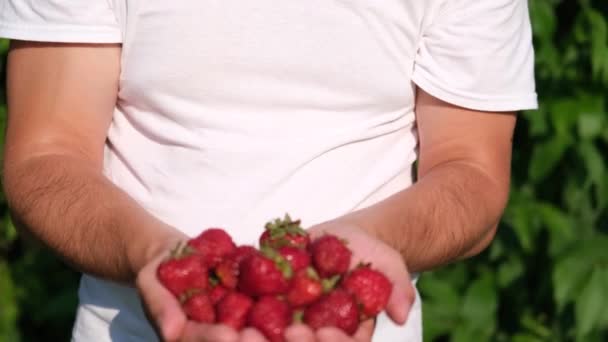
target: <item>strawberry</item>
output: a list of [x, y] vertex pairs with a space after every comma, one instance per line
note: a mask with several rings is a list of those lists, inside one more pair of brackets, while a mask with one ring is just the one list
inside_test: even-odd
[[206, 262], [210, 267], [214, 267], [226, 256], [233, 252], [236, 247], [230, 236], [223, 230], [219, 228], [211, 228], [204, 231], [196, 237], [188, 241], [188, 245], [197, 250], [203, 257]]
[[392, 285], [385, 275], [371, 268], [369, 264], [365, 264], [358, 267], [347, 275], [344, 279], [341, 285], [346, 291], [352, 294], [361, 309], [362, 319], [374, 317], [385, 309], [392, 291]]
[[300, 270], [296, 272], [292, 280], [290, 289], [287, 294], [287, 301], [294, 307], [301, 307], [310, 304], [320, 298], [323, 293], [323, 288], [319, 277], [312, 267]]
[[265, 225], [265, 232], [260, 237], [259, 242], [260, 246], [266, 246], [274, 248], [279, 248], [285, 246], [291, 246], [304, 249], [308, 247], [310, 240], [308, 233], [300, 226], [300, 220], [293, 221], [286, 213], [284, 220], [279, 219], [269, 222]]
[[254, 303], [250, 297], [238, 292], [231, 292], [224, 297], [218, 304], [216, 308], [217, 310], [217, 322], [231, 327], [234, 329], [239, 330], [243, 328], [247, 320], [250, 310]]
[[323, 327], [333, 326], [339, 328], [351, 336], [357, 330], [359, 323], [359, 314], [356, 302], [352, 296], [342, 289], [338, 288], [323, 296], [323, 297], [316, 302], [307, 307], [304, 312], [303, 321], [313, 329], [316, 330]]
[[254, 297], [282, 294], [286, 292], [289, 288], [289, 280], [292, 276], [292, 271], [289, 263], [274, 250], [267, 248], [263, 248], [261, 252], [257, 252], [246, 259], [242, 262], [239, 268], [239, 279], [238, 286], [239, 290], [248, 295]]
[[287, 301], [294, 307], [302, 307], [312, 303], [321, 297], [323, 293], [328, 293], [334, 288], [340, 279], [340, 276], [335, 276], [331, 278], [321, 279], [312, 266], [296, 272], [291, 282], [291, 287], [287, 294]]
[[278, 249], [278, 253], [285, 259], [289, 262], [293, 271], [296, 272], [299, 270], [307, 268], [310, 264], [310, 256], [306, 250], [295, 247], [289, 246], [285, 246]]
[[208, 270], [203, 260], [200, 255], [195, 253], [188, 247], [181, 248], [179, 243], [171, 253], [169, 258], [161, 263], [157, 269], [157, 277], [162, 284], [172, 293], [178, 298], [184, 294], [187, 290], [207, 290], [208, 286]]
[[218, 278], [222, 285], [230, 289], [235, 289], [238, 283], [239, 269], [240, 263], [249, 256], [256, 252], [255, 248], [248, 246], [240, 246], [234, 250], [231, 254], [221, 261], [216, 267], [214, 271], [217, 278]]
[[233, 252], [230, 257], [237, 262], [239, 264], [245, 259], [251, 255], [256, 253], [257, 251], [253, 246], [247, 245], [241, 245], [243, 246], [238, 246]]
[[256, 303], [254, 305], [249, 315], [248, 324], [262, 332], [267, 339], [271, 342], [281, 342], [285, 341], [284, 332], [287, 326], [291, 325], [292, 313], [287, 303], [273, 296], [264, 296]]
[[228, 294], [229, 290], [224, 287], [220, 285], [215, 285], [209, 292], [209, 297], [213, 305], [215, 305], [219, 302]]
[[189, 319], [202, 323], [215, 323], [215, 313], [213, 305], [209, 297], [205, 293], [201, 292], [197, 292], [189, 296], [187, 300], [183, 304], [183, 309]]
[[347, 272], [349, 267], [352, 253], [339, 238], [333, 235], [326, 234], [312, 242], [310, 249], [313, 264], [321, 277], [329, 277]]

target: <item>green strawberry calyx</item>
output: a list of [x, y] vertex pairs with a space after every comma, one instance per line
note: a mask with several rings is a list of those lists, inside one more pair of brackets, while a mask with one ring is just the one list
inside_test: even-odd
[[283, 257], [274, 249], [270, 247], [266, 246], [262, 246], [260, 250], [262, 254], [267, 258], [273, 261], [277, 267], [281, 272], [286, 279], [289, 279], [293, 277], [293, 270], [288, 260]]

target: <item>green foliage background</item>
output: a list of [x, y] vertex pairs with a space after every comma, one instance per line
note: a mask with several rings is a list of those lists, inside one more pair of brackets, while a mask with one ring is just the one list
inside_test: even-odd
[[[419, 284], [424, 300], [425, 340], [430, 341], [505, 341], [526, 342], [549, 341], [608, 341], [608, 270], [608, 107], [608, 3], [604, 0], [529, 0], [536, 50], [536, 71], [540, 110], [522, 113], [516, 129], [511, 199], [495, 241], [489, 249], [478, 257], [424, 275]], [[9, 218], [4, 199], [0, 191], [0, 341], [69, 341], [76, 303], [78, 276], [41, 247], [18, 236]], [[3, 84], [0, 88], [0, 128], [4, 130], [6, 115]], [[9, 43], [0, 39], [0, 58], [5, 55]]]

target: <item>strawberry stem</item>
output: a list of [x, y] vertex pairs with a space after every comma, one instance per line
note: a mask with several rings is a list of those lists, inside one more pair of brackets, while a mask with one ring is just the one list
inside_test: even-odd
[[289, 262], [284, 258], [274, 249], [267, 246], [262, 246], [261, 251], [262, 255], [273, 261], [277, 267], [282, 273], [286, 279], [290, 279], [293, 275], [293, 271]]
[[326, 278], [321, 281], [322, 288], [324, 293], [327, 293], [334, 289], [339, 281], [340, 281], [341, 277], [340, 275], [334, 275], [334, 276], [330, 278]]
[[293, 314], [293, 322], [298, 323], [302, 323], [303, 321], [304, 311], [302, 310], [295, 310]]
[[194, 289], [189, 289], [179, 295], [178, 299], [180, 303], [180, 304], [184, 304], [186, 302], [192, 297], [197, 294], [201, 292], [201, 290], [200, 289], [192, 288]]

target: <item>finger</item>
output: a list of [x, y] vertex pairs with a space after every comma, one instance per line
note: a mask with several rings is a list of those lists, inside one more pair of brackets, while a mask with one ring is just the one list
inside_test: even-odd
[[303, 324], [294, 324], [286, 329], [285, 333], [285, 337], [287, 342], [315, 342], [316, 340], [315, 334], [312, 329], [307, 326]]
[[258, 330], [251, 328], [246, 328], [241, 332], [239, 342], [268, 342], [268, 341]]
[[353, 336], [353, 340], [360, 342], [367, 342], [371, 341], [373, 334], [375, 326], [375, 321], [372, 319], [368, 319], [370, 320], [362, 321], [358, 329]]
[[239, 334], [232, 328], [222, 325], [214, 325], [197, 323], [190, 321], [185, 325], [182, 342], [239, 342]]
[[350, 336], [341, 330], [337, 328], [333, 327], [324, 327], [317, 330], [316, 334], [318, 342], [351, 342], [355, 341], [353, 337]]
[[416, 298], [414, 286], [413, 286], [408, 273], [404, 265], [401, 272], [395, 272], [391, 278], [393, 285], [393, 289], [386, 308], [386, 311], [390, 318], [396, 323], [402, 325], [406, 323], [410, 310]]
[[162, 340], [169, 342], [178, 341], [181, 335], [187, 320], [177, 299], [157, 280], [156, 273], [156, 268], [163, 259], [159, 258], [141, 270], [136, 280], [136, 284], [142, 299], [144, 311], [155, 328]]

